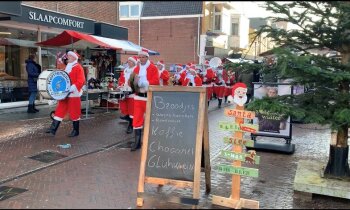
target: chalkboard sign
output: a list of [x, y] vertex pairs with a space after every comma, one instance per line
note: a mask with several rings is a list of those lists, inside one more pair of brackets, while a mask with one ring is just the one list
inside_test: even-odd
[[[161, 184], [159, 185], [169, 184], [180, 187], [193, 187], [193, 198], [199, 199], [201, 163], [202, 145], [204, 137], [204, 147], [208, 148], [208, 142], [207, 135], [203, 135], [208, 126], [205, 126], [207, 116], [206, 95], [206, 89], [202, 87], [188, 87], [170, 86], [166, 87], [156, 86], [150, 86], [148, 92], [147, 104], [143, 140], [138, 191], [138, 195], [144, 194], [144, 183]], [[143, 202], [142, 198], [138, 198], [137, 205], [142, 206]], [[209, 169], [206, 165], [206, 174]]]
[[154, 92], [151, 101], [150, 131], [148, 135], [147, 162], [146, 163], [146, 176], [178, 180], [193, 181], [195, 159], [196, 139], [199, 99], [199, 93], [187, 92]]

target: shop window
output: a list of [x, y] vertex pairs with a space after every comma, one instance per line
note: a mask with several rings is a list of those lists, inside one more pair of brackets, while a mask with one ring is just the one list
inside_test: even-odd
[[30, 53], [36, 53], [36, 48], [35, 43], [37, 39], [37, 32], [28, 30], [3, 27], [0, 26], [0, 31], [2, 32], [0, 35], [0, 72], [3, 72], [4, 77], [8, 78], [17, 79], [26, 79], [27, 77], [25, 66], [25, 61], [28, 57]]
[[213, 29], [217, 31], [221, 31], [221, 16], [222, 18], [221, 8], [217, 5], [215, 5], [214, 10], [214, 17], [213, 15], [214, 19], [213, 24], [214, 24]]
[[[64, 54], [66, 50], [62, 48], [47, 48], [43, 47], [41, 50], [42, 62], [42, 68], [43, 70], [52, 69], [58, 69], [56, 68], [62, 69], [62, 67], [57, 66], [60, 64], [57, 62], [61, 61], [58, 59]], [[58, 35], [57, 34], [51, 33], [42, 33], [42, 41], [45, 41], [54, 37]]]
[[239, 19], [237, 18], [232, 18], [231, 29], [231, 34], [237, 36], [239, 35]]

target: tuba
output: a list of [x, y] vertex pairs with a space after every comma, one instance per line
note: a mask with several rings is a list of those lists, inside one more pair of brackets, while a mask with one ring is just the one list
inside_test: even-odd
[[221, 65], [222, 63], [221, 59], [218, 57], [212, 57], [214, 58], [210, 59], [209, 64], [210, 67], [214, 69]]
[[[210, 58], [209, 65], [213, 70], [218, 68], [218, 67], [222, 65], [222, 62], [220, 58], [218, 57], [213, 57], [211, 60]], [[217, 78], [219, 79], [220, 82], [223, 78], [223, 70], [216, 70], [217, 74]]]

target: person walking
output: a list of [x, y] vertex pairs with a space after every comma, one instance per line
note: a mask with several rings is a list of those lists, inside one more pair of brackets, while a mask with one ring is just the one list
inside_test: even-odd
[[68, 74], [71, 81], [70, 91], [69, 95], [65, 99], [58, 101], [58, 104], [56, 108], [53, 121], [50, 127], [46, 132], [51, 134], [55, 135], [58, 128], [61, 122], [67, 113], [69, 113], [70, 118], [73, 122], [73, 128], [72, 132], [67, 137], [74, 137], [79, 135], [79, 122], [81, 114], [81, 102], [82, 88], [85, 83], [85, 76], [83, 68], [78, 62], [79, 55], [72, 51], [67, 52], [68, 63], [64, 71]]
[[28, 91], [30, 95], [29, 97], [29, 101], [27, 113], [34, 113], [39, 112], [39, 110], [35, 108], [35, 100], [38, 92], [37, 85], [37, 81], [39, 76], [41, 72], [41, 66], [35, 62], [35, 54], [30, 54], [27, 60], [25, 61], [26, 65], [26, 69], [28, 76]]
[[135, 95], [134, 100], [134, 113], [133, 126], [135, 133], [135, 140], [131, 147], [131, 151], [135, 151], [141, 148], [141, 133], [143, 128], [144, 120], [144, 116], [146, 111], [147, 97], [147, 92], [149, 85], [160, 85], [160, 79], [159, 72], [156, 66], [150, 62], [149, 57], [148, 50], [142, 49], [138, 54], [139, 62], [138, 66], [134, 70], [135, 78], [133, 81], [134, 85], [137, 86]]
[[170, 75], [169, 71], [165, 69], [165, 65], [163, 61], [158, 61], [157, 63], [157, 67], [159, 71], [160, 77], [160, 85], [163, 86], [168, 86], [169, 84]]
[[[121, 114], [124, 114], [120, 118], [124, 120], [128, 121], [128, 125], [126, 133], [130, 135], [133, 131], [132, 123], [133, 121], [133, 115], [134, 95], [135, 97], [134, 91], [131, 91], [130, 94], [125, 95], [125, 98], [119, 100], [120, 110]], [[130, 76], [136, 67], [136, 66], [138, 59], [136, 56], [131, 56], [133, 57], [129, 57], [127, 62], [127, 66], [121, 73], [121, 75], [118, 80], [118, 85], [122, 90], [128, 89], [133, 90], [130, 86], [129, 81]]]

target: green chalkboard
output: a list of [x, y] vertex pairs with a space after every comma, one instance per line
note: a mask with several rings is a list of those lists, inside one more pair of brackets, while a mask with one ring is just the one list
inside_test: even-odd
[[153, 91], [151, 99], [151, 105], [147, 151], [147, 155], [145, 165], [145, 175], [151, 177], [187, 181], [193, 181], [194, 177], [196, 146], [199, 101], [200, 97], [200, 92], [176, 92], [172, 91], [168, 92], [160, 91]]

